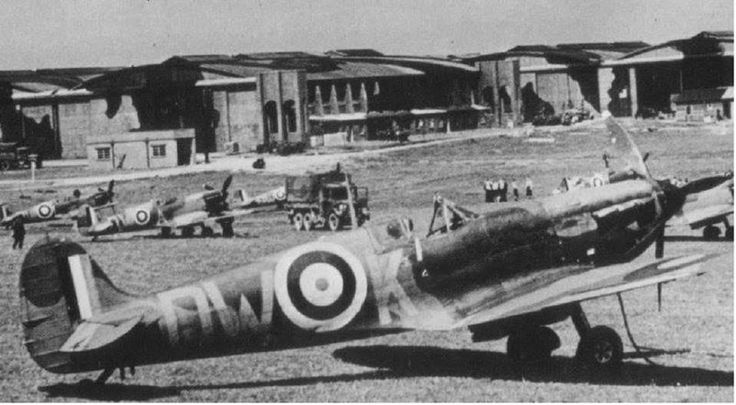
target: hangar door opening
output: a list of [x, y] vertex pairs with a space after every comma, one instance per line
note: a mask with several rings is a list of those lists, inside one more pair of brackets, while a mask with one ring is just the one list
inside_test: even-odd
[[639, 109], [634, 113], [638, 116], [647, 116], [661, 112], [667, 113], [671, 112], [671, 105], [670, 96], [681, 92], [682, 87], [681, 82], [681, 70], [678, 64], [654, 64], [650, 65], [643, 65], [636, 67], [636, 80]]

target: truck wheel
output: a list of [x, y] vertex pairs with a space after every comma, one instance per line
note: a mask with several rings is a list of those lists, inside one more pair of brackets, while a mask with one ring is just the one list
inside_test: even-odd
[[10, 162], [6, 161], [0, 161], [0, 172], [4, 172], [10, 169]]
[[182, 228], [181, 233], [182, 236], [185, 237], [192, 237], [194, 233], [194, 228], [189, 226]]
[[205, 237], [209, 237], [213, 235], [213, 233], [214, 233], [212, 228], [207, 226], [203, 226], [201, 231], [201, 235]]
[[302, 230], [304, 225], [303, 220], [303, 214], [300, 212], [298, 212], [294, 214], [293, 218], [293, 222], [294, 226], [297, 231], [301, 231]]
[[328, 225], [330, 230], [334, 232], [335, 231], [339, 230], [341, 226], [341, 222], [339, 217], [334, 213], [331, 213], [328, 218]]
[[169, 227], [162, 227], [161, 230], [161, 236], [165, 238], [171, 237], [172, 231], [173, 230]]
[[308, 212], [303, 215], [303, 226], [305, 231], [310, 231], [313, 227], [313, 217], [311, 213]]

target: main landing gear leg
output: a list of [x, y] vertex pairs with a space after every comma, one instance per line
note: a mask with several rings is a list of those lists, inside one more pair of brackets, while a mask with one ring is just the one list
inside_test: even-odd
[[104, 385], [105, 383], [113, 373], [114, 372], [114, 368], [108, 368], [103, 371], [94, 382], [98, 385]]
[[582, 309], [579, 303], [573, 305], [571, 317], [577, 331], [580, 336], [580, 340], [577, 349], [576, 357], [585, 364], [600, 369], [614, 369], [620, 365], [623, 357], [623, 345], [620, 337], [613, 329], [602, 325], [591, 327], [589, 322]]

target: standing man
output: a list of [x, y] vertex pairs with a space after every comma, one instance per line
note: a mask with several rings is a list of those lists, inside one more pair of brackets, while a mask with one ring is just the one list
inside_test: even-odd
[[25, 234], [25, 229], [22, 216], [17, 216], [14, 220], [12, 224], [12, 236], [14, 240], [12, 249], [17, 249], [22, 250]]

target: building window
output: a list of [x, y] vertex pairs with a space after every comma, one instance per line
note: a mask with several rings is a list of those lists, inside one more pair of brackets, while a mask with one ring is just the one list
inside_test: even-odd
[[152, 145], [152, 156], [155, 157], [165, 157], [166, 155], [166, 145], [162, 144], [160, 145]]
[[99, 148], [96, 148], [97, 156], [97, 160], [106, 161], [106, 160], [110, 160], [111, 156], [111, 148], [109, 147], [103, 147]]

